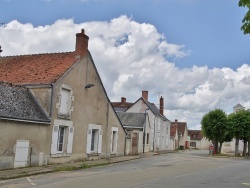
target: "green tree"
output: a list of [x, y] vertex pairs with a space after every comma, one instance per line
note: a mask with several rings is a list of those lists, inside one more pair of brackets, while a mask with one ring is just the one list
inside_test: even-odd
[[241, 7], [247, 7], [248, 9], [248, 10], [242, 21], [243, 25], [242, 24], [241, 29], [244, 33], [245, 34], [250, 34], [250, 0], [239, 0], [238, 6], [239, 5]]
[[227, 116], [225, 112], [223, 110], [219, 109], [215, 109], [215, 110], [209, 112], [203, 116], [201, 123], [202, 127], [202, 131], [203, 135], [214, 143], [214, 147], [215, 151], [218, 151], [218, 143], [220, 143], [220, 148], [219, 153], [221, 152], [221, 148], [222, 144], [225, 140], [227, 141], [231, 139], [229, 132], [227, 120]]
[[239, 155], [239, 140], [243, 140], [244, 144], [243, 154], [244, 156], [246, 154], [246, 150], [247, 142], [250, 143], [250, 112], [247, 110], [240, 110], [236, 112], [229, 115], [228, 117], [228, 121], [231, 128], [234, 136], [235, 138], [235, 155]]

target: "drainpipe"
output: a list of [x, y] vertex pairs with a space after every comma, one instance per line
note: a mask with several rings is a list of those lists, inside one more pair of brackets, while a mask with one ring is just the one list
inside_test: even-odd
[[108, 127], [109, 119], [108, 121], [109, 117], [109, 99], [107, 102], [107, 106], [106, 121], [106, 145], [105, 143], [106, 147], [106, 154], [105, 158], [107, 158], [108, 148]]
[[154, 145], [155, 141], [155, 122], [156, 116], [154, 116], [154, 128], [153, 141], [153, 153], [155, 150], [155, 143]]
[[147, 110], [146, 108], [145, 113], [145, 120], [143, 132], [143, 154], [145, 151], [145, 143], [146, 129], [146, 117], [148, 108]]

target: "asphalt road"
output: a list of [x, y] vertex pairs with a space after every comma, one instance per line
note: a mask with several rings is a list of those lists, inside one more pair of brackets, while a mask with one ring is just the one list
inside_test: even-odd
[[229, 188], [248, 187], [250, 188], [250, 160], [244, 159], [221, 158], [207, 157], [207, 151], [186, 151], [178, 153], [171, 153], [119, 163], [106, 166], [92, 168], [83, 170], [67, 172], [61, 172], [50, 174], [39, 175], [30, 177], [4, 181], [0, 182], [0, 188], [24, 188], [28, 187], [51, 188], [94, 188], [98, 187], [103, 188], [123, 188], [127, 187], [134, 188], [159, 188], [183, 188], [194, 188], [198, 187], [207, 188], [221, 188], [225, 187]]

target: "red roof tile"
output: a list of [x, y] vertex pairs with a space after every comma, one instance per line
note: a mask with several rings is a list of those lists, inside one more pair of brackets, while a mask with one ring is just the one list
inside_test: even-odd
[[171, 137], [175, 137], [176, 133], [177, 127], [176, 125], [171, 123], [170, 130], [170, 135]]
[[185, 131], [187, 128], [187, 123], [185, 122], [180, 122], [176, 121], [178, 122], [171, 122], [171, 126], [176, 126], [177, 127], [178, 135], [180, 132], [183, 136], [185, 132]]
[[31, 55], [14, 56], [0, 57], [0, 81], [9, 83], [20, 84], [48, 84], [53, 83], [75, 63], [77, 59], [74, 57], [76, 56], [75, 52], [67, 52], [65, 53], [39, 54]]
[[188, 136], [190, 136], [190, 140], [201, 140], [203, 138], [202, 133], [202, 131], [200, 130], [188, 130]]

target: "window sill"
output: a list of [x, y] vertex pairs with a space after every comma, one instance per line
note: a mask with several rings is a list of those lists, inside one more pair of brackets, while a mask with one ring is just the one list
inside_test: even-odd
[[88, 157], [99, 156], [101, 154], [99, 153], [91, 153], [87, 154]]
[[51, 154], [52, 159], [53, 158], [66, 157], [70, 157], [71, 155], [72, 154], [67, 154], [59, 153], [57, 154]]
[[65, 119], [71, 120], [70, 119], [70, 115], [68, 114], [64, 114], [58, 113], [58, 118]]

